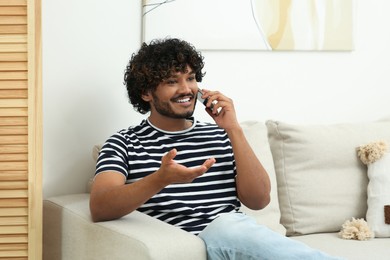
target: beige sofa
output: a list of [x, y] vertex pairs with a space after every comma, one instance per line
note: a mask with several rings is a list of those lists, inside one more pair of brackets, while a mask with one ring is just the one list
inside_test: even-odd
[[[247, 138], [270, 175], [272, 184], [272, 200], [269, 206], [261, 211], [251, 211], [243, 206], [242, 211], [254, 216], [260, 224], [263, 224], [278, 232], [334, 255], [342, 256], [348, 259], [390, 259], [390, 238], [375, 238], [364, 241], [343, 239], [338, 235], [342, 225], [346, 220], [353, 218], [365, 218], [367, 210], [367, 186], [369, 182], [367, 175], [367, 166], [361, 163], [356, 154], [356, 146], [383, 139], [390, 143], [390, 119], [374, 122], [325, 125], [294, 125], [270, 120], [265, 123], [254, 121], [242, 122]], [[118, 220], [96, 223], [92, 223], [89, 211], [89, 196], [87, 188], [85, 193], [54, 197], [44, 200], [44, 260], [77, 259], [164, 259], [168, 260], [177, 259], [206, 259], [205, 246], [200, 238], [136, 211]], [[94, 156], [96, 159], [97, 147], [94, 148]]]

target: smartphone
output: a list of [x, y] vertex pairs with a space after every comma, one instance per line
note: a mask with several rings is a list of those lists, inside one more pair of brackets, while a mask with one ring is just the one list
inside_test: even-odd
[[[206, 106], [208, 101], [208, 98], [204, 99], [202, 98], [203, 92], [202, 93], [201, 89], [198, 89], [197, 97], [198, 101], [200, 101], [202, 104]], [[214, 106], [214, 105], [212, 102], [209, 108], [211, 110], [213, 110]]]

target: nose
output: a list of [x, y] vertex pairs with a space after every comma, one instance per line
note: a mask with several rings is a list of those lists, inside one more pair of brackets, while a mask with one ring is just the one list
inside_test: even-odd
[[180, 92], [183, 93], [190, 93], [191, 91], [191, 86], [190, 82], [186, 81], [188, 80], [183, 79], [182, 81], [181, 79], [180, 86]]

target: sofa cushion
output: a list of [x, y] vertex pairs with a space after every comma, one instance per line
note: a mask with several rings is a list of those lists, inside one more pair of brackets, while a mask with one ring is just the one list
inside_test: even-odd
[[365, 166], [359, 160], [356, 153], [356, 147], [362, 144], [379, 139], [390, 141], [390, 121], [381, 121], [366, 123], [352, 123], [325, 125], [297, 125], [268, 120], [266, 124], [268, 128], [269, 140], [274, 161], [277, 180], [279, 201], [281, 209], [281, 223], [287, 228], [287, 235], [293, 235], [323, 232], [338, 232], [345, 220], [352, 218], [364, 218], [367, 210], [367, 189], [368, 179]]
[[244, 133], [248, 141], [256, 155], [259, 159], [263, 166], [266, 170], [269, 176], [271, 183], [271, 201], [269, 205], [265, 208], [261, 210], [257, 211], [253, 211], [242, 205], [241, 210], [248, 215], [253, 216], [257, 221], [257, 223], [265, 225], [275, 231], [285, 235], [286, 231], [283, 225], [280, 224], [280, 219], [281, 215], [279, 205], [277, 187], [276, 177], [275, 173], [273, 160], [272, 155], [269, 144], [267, 134], [267, 129], [264, 122], [252, 121], [246, 121], [241, 123]]
[[390, 254], [390, 246], [389, 248], [390, 239], [372, 239], [365, 241], [353, 240], [349, 240], [341, 239], [337, 233], [323, 233], [321, 234], [313, 234], [301, 236], [296, 236], [292, 237], [292, 239], [303, 242], [313, 248], [321, 250], [331, 255], [336, 256], [343, 257], [344, 259], [357, 260], [362, 260], [373, 259], [377, 260], [382, 259], [387, 259]]

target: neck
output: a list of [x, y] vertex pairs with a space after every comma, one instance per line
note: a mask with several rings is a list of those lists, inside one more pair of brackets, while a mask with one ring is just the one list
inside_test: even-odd
[[154, 126], [165, 131], [170, 131], [172, 132], [177, 131], [181, 131], [189, 128], [192, 126], [193, 122], [189, 120], [180, 118], [171, 118], [163, 116], [160, 115], [159, 118], [155, 116], [150, 115], [148, 119]]

